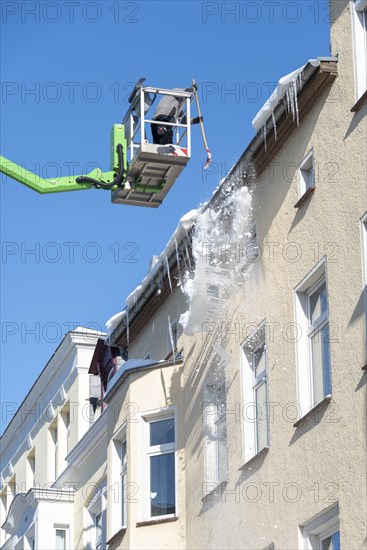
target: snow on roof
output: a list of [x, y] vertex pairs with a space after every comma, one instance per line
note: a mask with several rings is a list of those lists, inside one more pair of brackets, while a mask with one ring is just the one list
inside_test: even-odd
[[175, 231], [170, 238], [164, 249], [159, 256], [150, 271], [140, 284], [129, 294], [126, 300], [126, 308], [122, 311], [114, 315], [106, 321], [106, 327], [111, 333], [126, 316], [128, 309], [134, 306], [139, 298], [149, 286], [159, 271], [162, 265], [166, 265], [171, 254], [175, 252], [177, 244], [180, 242], [185, 235], [188, 229], [190, 229], [194, 223], [198, 214], [198, 209], [193, 209], [187, 213], [180, 219]]
[[252, 121], [252, 125], [256, 131], [264, 127], [267, 121], [273, 114], [276, 107], [283, 99], [286, 95], [288, 109], [294, 116], [298, 113], [297, 94], [300, 89], [302, 89], [302, 77], [305, 67], [310, 64], [317, 68], [320, 64], [320, 59], [310, 59], [306, 64], [294, 71], [280, 78], [278, 85], [269, 98], [258, 112]]

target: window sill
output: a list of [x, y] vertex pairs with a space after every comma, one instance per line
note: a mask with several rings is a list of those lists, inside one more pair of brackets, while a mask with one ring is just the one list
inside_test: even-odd
[[202, 502], [206, 502], [207, 500], [218, 493], [218, 491], [222, 491], [225, 488], [228, 483], [228, 481], [224, 481], [220, 482], [210, 491], [204, 495], [201, 500]]
[[116, 542], [125, 535], [127, 528], [125, 527], [123, 527], [112, 536], [106, 543], [107, 545], [112, 544]]
[[354, 112], [358, 112], [361, 108], [367, 101], [367, 89], [362, 95], [351, 109], [351, 112], [356, 113]]
[[332, 395], [329, 395], [325, 397], [316, 405], [302, 417], [296, 422], [293, 425], [293, 427], [297, 428], [316, 413], [321, 410], [325, 407], [330, 403], [332, 399]]
[[306, 191], [300, 198], [296, 203], [294, 206], [294, 208], [298, 208], [303, 205], [314, 192], [316, 187], [314, 186], [310, 186]]
[[270, 446], [266, 446], [257, 453], [252, 457], [245, 462], [242, 466], [240, 466], [239, 470], [243, 470], [245, 469], [254, 462], [260, 457], [267, 454], [269, 450]]
[[174, 522], [178, 520], [178, 516], [173, 516], [175, 517], [168, 517], [159, 519], [155, 519], [144, 521], [138, 522], [136, 523], [136, 527], [142, 527], [165, 523]]

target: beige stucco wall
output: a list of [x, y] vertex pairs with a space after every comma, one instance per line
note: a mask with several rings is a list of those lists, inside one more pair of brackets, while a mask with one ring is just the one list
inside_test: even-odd
[[[168, 316], [172, 324], [178, 318], [180, 313], [186, 310], [186, 300], [184, 295], [179, 288], [175, 287], [170, 295], [164, 301], [163, 299], [153, 318], [148, 321], [137, 337], [132, 339], [129, 345], [129, 358], [144, 358], [149, 352], [151, 358], [160, 360], [166, 357], [171, 352], [168, 328]], [[179, 325], [179, 335], [182, 331], [181, 326]]]
[[[351, 16], [348, 2], [338, 2], [342, 12], [332, 27], [331, 54], [339, 54], [338, 76], [333, 85], [322, 96], [273, 161], [274, 181], [270, 181], [271, 170], [264, 170], [253, 191], [258, 237], [263, 252], [240, 291], [233, 296], [232, 307], [223, 318], [234, 333], [220, 344], [228, 355], [227, 368], [227, 407], [237, 414], [227, 414], [229, 475], [225, 494], [203, 503], [204, 459], [204, 427], [202, 421], [203, 386], [213, 344], [218, 343], [218, 338], [200, 334], [193, 338], [183, 337], [186, 358], [185, 371], [186, 486], [187, 502], [187, 548], [264, 548], [272, 542], [276, 548], [294, 549], [299, 547], [298, 528], [335, 501], [340, 501], [341, 548], [364, 548], [366, 529], [366, 498], [364, 465], [366, 460], [365, 395], [365, 375], [361, 369], [365, 362], [360, 230], [359, 220], [366, 210], [366, 161], [362, 153], [366, 148], [366, 105], [356, 114], [349, 112], [355, 101], [351, 29]], [[327, 261], [330, 322], [335, 332], [331, 346], [332, 380], [332, 401], [318, 418], [312, 417], [297, 429], [293, 427], [297, 397], [296, 352], [288, 324], [294, 322], [294, 289], [325, 254]], [[270, 449], [243, 468], [242, 441], [243, 415], [238, 413], [241, 406], [240, 346], [250, 330], [265, 319], [274, 338], [268, 338], [268, 380], [269, 402], [275, 403], [270, 424]], [[297, 210], [294, 206], [299, 197], [294, 163], [299, 164], [312, 147], [317, 167], [315, 193], [306, 205]]]
[[[130, 499], [138, 502], [128, 502], [127, 521], [127, 529], [125, 535], [109, 546], [110, 549], [121, 548], [145, 548], [156, 549], [167, 548], [176, 549], [185, 548], [185, 495], [184, 464], [183, 407], [182, 380], [184, 365], [176, 365], [130, 374], [109, 401], [109, 418], [108, 437], [109, 441], [108, 458], [108, 473], [107, 486], [111, 487], [113, 483], [111, 452], [114, 436], [125, 423], [128, 452], [128, 483], [131, 491], [134, 486], [134, 497]], [[145, 489], [142, 478], [142, 463], [145, 459], [145, 450], [142, 433], [144, 421], [142, 417], [146, 413], [168, 408], [175, 412], [177, 430], [176, 437], [177, 444], [176, 459], [177, 493], [177, 521], [137, 527], [137, 523], [146, 520], [142, 507]], [[108, 516], [113, 514], [112, 507], [117, 505], [111, 497], [108, 501]], [[109, 525], [107, 538], [111, 538], [115, 534]]]

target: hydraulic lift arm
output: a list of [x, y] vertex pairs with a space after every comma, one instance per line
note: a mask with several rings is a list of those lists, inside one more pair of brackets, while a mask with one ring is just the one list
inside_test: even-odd
[[[210, 155], [205, 136], [198, 100], [196, 82], [192, 88], [182, 89], [178, 88], [170, 89], [155, 88], [143, 85], [144, 79], [140, 79], [129, 98], [130, 106], [121, 124], [114, 124], [111, 131], [110, 162], [110, 171], [103, 171], [97, 168], [85, 175], [50, 178], [44, 178], [5, 158], [0, 156], [0, 172], [42, 194], [82, 190], [94, 188], [112, 191], [112, 202], [116, 204], [127, 204], [135, 206], [159, 207], [191, 157], [191, 124], [190, 107], [191, 99], [195, 96], [204, 142], [208, 156], [205, 169], [210, 161]], [[177, 116], [171, 116], [160, 122], [155, 113], [146, 119], [148, 113], [157, 96], [169, 98], [178, 104], [182, 110]], [[153, 129], [158, 126], [171, 130], [172, 142], [154, 141]], [[147, 139], [147, 129], [150, 125], [153, 143]]]
[[25, 185], [39, 193], [44, 194], [91, 189], [92, 187], [101, 188], [109, 190], [116, 190], [123, 185], [123, 181], [126, 168], [126, 160], [124, 154], [126, 150], [126, 142], [124, 132], [124, 128], [122, 124], [115, 124], [112, 129], [111, 134], [111, 161], [112, 171], [104, 172], [97, 168], [84, 176], [70, 176], [45, 179], [34, 173], [27, 170], [22, 166], [11, 161], [0, 155], [0, 171], [9, 177]]

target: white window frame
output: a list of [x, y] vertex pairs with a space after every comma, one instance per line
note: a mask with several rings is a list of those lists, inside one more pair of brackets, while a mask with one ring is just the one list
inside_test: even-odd
[[311, 188], [315, 188], [315, 175], [314, 152], [312, 148], [305, 157], [301, 163], [299, 169], [299, 185], [298, 183], [299, 189], [299, 199]]
[[[90, 499], [90, 503], [88, 507], [88, 519], [85, 526], [86, 533], [87, 535], [85, 543], [86, 546], [91, 548], [102, 549], [106, 547], [106, 520], [107, 502], [106, 498], [107, 486], [107, 481], [103, 480], [98, 486], [96, 490]], [[97, 518], [99, 515], [101, 519], [100, 528], [100, 534], [98, 534], [97, 527]]]
[[28, 473], [27, 478], [28, 485], [27, 489], [30, 487], [35, 487], [36, 483], [36, 460], [35, 449], [33, 448], [30, 452], [27, 457], [27, 469]]
[[[125, 478], [125, 486], [128, 481], [128, 452], [127, 429], [127, 422], [124, 422], [117, 432], [113, 435], [111, 449], [111, 479], [109, 483], [109, 510], [108, 519], [109, 534], [108, 538], [110, 538], [121, 529], [127, 527], [129, 513], [127, 500], [122, 498], [125, 492], [125, 488], [122, 484]], [[126, 464], [122, 466], [121, 459], [122, 442], [126, 442]]]
[[[227, 439], [226, 398], [227, 392], [225, 372], [225, 362], [218, 356], [213, 358], [211, 367], [205, 383], [203, 405], [203, 417], [205, 433], [205, 459], [204, 463], [205, 471], [205, 492], [208, 493], [218, 485], [228, 480], [228, 450]], [[220, 460], [220, 449], [224, 439], [219, 435], [224, 426], [226, 436], [224, 442], [227, 453], [223, 464]], [[218, 397], [223, 393], [219, 389], [224, 388], [224, 402], [219, 402]]]
[[365, 313], [364, 317], [365, 327], [365, 364], [367, 364], [367, 212], [361, 217], [361, 241], [362, 251], [361, 255], [362, 261], [362, 272], [363, 276], [362, 283], [363, 284], [362, 291], [364, 295], [364, 303]]
[[120, 491], [121, 503], [120, 507], [121, 519], [121, 527], [127, 527], [127, 515], [128, 513], [126, 495], [126, 488], [128, 480], [128, 457], [127, 455], [128, 451], [127, 444], [127, 440], [126, 436], [121, 440], [119, 442], [119, 447], [120, 455], [119, 453], [120, 463]]
[[[143, 412], [140, 416], [141, 430], [141, 441], [142, 457], [140, 471], [140, 475], [143, 489], [140, 510], [140, 521], [154, 521], [178, 516], [178, 461], [177, 457], [178, 451], [177, 411], [175, 406], [165, 408], [157, 409], [150, 411]], [[175, 493], [175, 512], [172, 514], [166, 514], [158, 516], [151, 516], [151, 508], [150, 489], [151, 485], [150, 472], [150, 457], [157, 456], [170, 453], [174, 453]], [[155, 421], [174, 419], [174, 431], [175, 435], [174, 442], [166, 444], [153, 446], [150, 445], [150, 424]]]
[[62, 412], [63, 420], [65, 425], [66, 431], [66, 450], [67, 454], [70, 452], [71, 448], [70, 440], [71, 442], [70, 434], [71, 416], [71, 412], [69, 407], [68, 409]]
[[[297, 325], [296, 359], [297, 365], [297, 380], [298, 392], [299, 418], [301, 418], [319, 403], [314, 400], [313, 382], [312, 345], [311, 340], [315, 335], [320, 334], [325, 325], [329, 323], [329, 300], [326, 258], [323, 258], [303, 280], [295, 289], [294, 293], [295, 303], [295, 314]], [[326, 286], [327, 298], [327, 313], [318, 319], [314, 326], [310, 325], [309, 313], [309, 304], [310, 298], [313, 294], [325, 281]], [[329, 371], [331, 386], [331, 350], [329, 341], [329, 356], [330, 360]], [[322, 397], [329, 397], [332, 393], [328, 393]]]
[[353, 49], [354, 57], [354, 65], [356, 100], [357, 102], [366, 91], [367, 87], [367, 7], [367, 0], [351, 0], [352, 25], [353, 29], [353, 39], [354, 45]]
[[26, 548], [30, 550], [36, 550], [37, 546], [36, 545], [35, 526], [35, 523], [32, 523], [30, 527], [28, 529], [25, 535]]
[[[255, 329], [245, 340], [241, 346], [241, 380], [242, 402], [243, 459], [245, 463], [264, 449], [269, 448], [270, 434], [268, 407], [268, 368], [267, 364], [268, 360], [266, 336], [265, 331], [265, 319]], [[260, 409], [261, 411], [261, 419], [264, 414], [266, 418], [266, 444], [260, 447], [258, 441], [258, 426], [259, 428], [258, 415]], [[256, 352], [264, 346], [265, 360], [265, 367], [263, 371], [256, 376], [254, 366]], [[265, 384], [266, 403], [262, 405], [257, 404], [256, 389]]]
[[330, 536], [338, 532], [340, 533], [339, 517], [339, 507], [337, 503], [319, 513], [299, 528], [299, 546], [300, 550], [322, 550], [322, 541], [323, 541]]
[[64, 531], [65, 533], [65, 546], [63, 550], [69, 550], [70, 548], [70, 526], [68, 525], [58, 524], [54, 524], [54, 532], [55, 550], [56, 548], [56, 534], [58, 530], [60, 531]]

